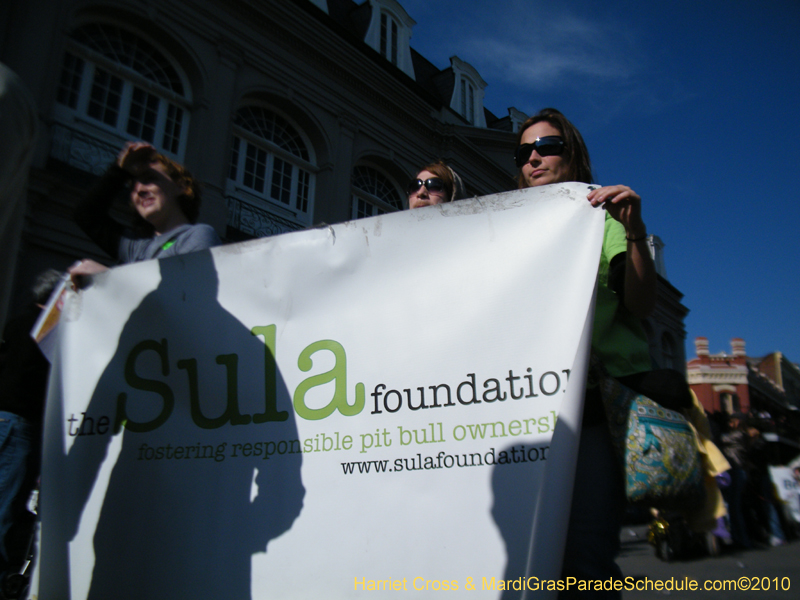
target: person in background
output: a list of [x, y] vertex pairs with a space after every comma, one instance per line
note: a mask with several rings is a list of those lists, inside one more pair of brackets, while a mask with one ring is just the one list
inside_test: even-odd
[[[781, 546], [788, 542], [782, 526], [779, 513], [780, 505], [769, 470], [770, 458], [770, 451], [769, 444], [763, 434], [762, 430], [753, 423], [746, 427], [746, 432], [749, 438], [748, 453], [751, 466], [749, 477], [751, 490], [749, 494], [755, 506], [755, 512], [759, 521], [759, 527], [762, 531], [766, 531], [765, 541], [771, 546]], [[753, 422], [763, 425], [763, 416]]]
[[[598, 276], [598, 284], [591, 350], [601, 359], [610, 376], [619, 377], [652, 370], [647, 339], [640, 321], [654, 309], [657, 294], [655, 269], [647, 244], [647, 230], [642, 217], [641, 197], [628, 186], [615, 185], [593, 189], [587, 194], [587, 201], [606, 210], [605, 229]], [[598, 389], [589, 387], [586, 393], [580, 442], [562, 572], [562, 576], [586, 580], [621, 578], [622, 574], [615, 561], [620, 548], [619, 533], [624, 513], [625, 501], [621, 464], [614, 450]], [[593, 181], [589, 153], [577, 128], [561, 113], [554, 109], [544, 109], [524, 122], [519, 132], [515, 154], [519, 189], [572, 181], [589, 183]], [[621, 597], [621, 592], [573, 592], [560, 593], [560, 597]]]
[[413, 209], [463, 199], [466, 195], [462, 180], [454, 170], [441, 161], [437, 161], [423, 167], [411, 181], [407, 189], [409, 208]]
[[[75, 220], [84, 232], [107, 254], [121, 263], [128, 263], [189, 253], [219, 245], [221, 241], [211, 226], [197, 223], [200, 203], [200, 186], [186, 168], [156, 151], [151, 145], [141, 142], [128, 142], [122, 149], [115, 163], [110, 167], [75, 210]], [[135, 229], [127, 229], [108, 214], [115, 198], [126, 189], [138, 216]], [[108, 268], [92, 260], [84, 260], [69, 268], [73, 281], [80, 285], [80, 277], [104, 271]]]
[[731, 477], [731, 484], [722, 491], [728, 506], [731, 534], [734, 543], [737, 549], [749, 549], [754, 547], [749, 535], [745, 511], [745, 493], [748, 483], [748, 473], [753, 469], [749, 461], [748, 448], [750, 440], [745, 427], [745, 414], [735, 413], [729, 417], [727, 431], [721, 434], [721, 450], [731, 465], [730, 473]]
[[19, 522], [39, 475], [42, 428], [49, 364], [30, 333], [51, 293], [61, 280], [62, 274], [51, 268], [39, 275], [33, 288], [33, 300], [23, 312], [8, 322], [4, 329], [0, 354], [0, 578], [25, 557], [11, 544], [7, 544], [7, 535], [12, 526]]

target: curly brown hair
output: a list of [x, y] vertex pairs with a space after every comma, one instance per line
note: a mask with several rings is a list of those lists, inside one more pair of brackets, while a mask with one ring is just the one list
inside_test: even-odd
[[168, 157], [160, 153], [155, 153], [152, 158], [152, 162], [157, 162], [163, 166], [170, 178], [184, 190], [178, 197], [179, 207], [190, 223], [195, 224], [199, 217], [199, 212], [201, 200], [200, 184], [184, 166]]

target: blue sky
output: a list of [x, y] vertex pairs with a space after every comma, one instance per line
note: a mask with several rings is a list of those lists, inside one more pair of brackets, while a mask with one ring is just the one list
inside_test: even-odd
[[530, 114], [545, 106], [557, 107], [580, 128], [589, 148], [599, 183], [629, 185], [641, 195], [648, 230], [664, 240], [668, 280], [686, 295], [682, 302], [691, 310], [687, 318], [687, 358], [694, 357], [694, 337], [708, 336], [711, 352], [730, 351], [729, 339], [744, 337], [750, 357], [779, 350], [794, 362], [800, 362], [800, 176], [800, 1], [768, 0], [756, 3], [736, 0], [647, 2], [632, 0], [546, 2], [511, 0], [489, 3], [484, 0], [399, 0], [416, 23], [410, 45], [440, 68], [447, 67], [453, 54], [473, 65], [487, 82], [485, 106], [500, 117], [512, 106]]

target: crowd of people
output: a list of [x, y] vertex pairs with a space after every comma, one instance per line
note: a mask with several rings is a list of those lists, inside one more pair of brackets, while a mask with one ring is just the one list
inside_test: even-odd
[[[144, 142], [130, 142], [74, 211], [78, 225], [112, 259], [125, 263], [175, 256], [216, 246], [222, 242], [212, 227], [199, 223], [200, 185], [185, 168]], [[585, 198], [591, 205], [605, 210], [605, 225], [599, 272], [592, 349], [611, 376], [624, 377], [651, 370], [647, 337], [640, 321], [655, 309], [657, 276], [646, 242], [647, 230], [642, 214], [642, 198], [628, 186], [612, 185], [592, 187]], [[613, 448], [599, 389], [590, 385], [585, 392], [584, 411], [562, 576], [596, 580], [623, 576], [614, 559], [619, 551], [619, 535], [625, 504], [621, 466]], [[30, 339], [20, 342], [38, 310], [33, 306], [24, 316], [11, 322], [5, 334], [2, 360], [3, 394], [0, 406], [0, 438], [3, 464], [17, 463], [14, 478], [3, 472], [0, 488], [0, 541], [24, 507], [24, 499], [37, 475], [46, 364]], [[513, 155], [518, 169], [516, 180], [520, 189], [572, 181], [593, 184], [593, 175], [588, 150], [578, 129], [559, 111], [546, 108], [530, 118], [521, 126]], [[759, 434], [735, 415], [720, 434], [719, 445], [732, 465], [730, 483], [725, 489], [734, 541], [747, 549], [757, 537], [752, 516], [757, 515], [768, 527], [772, 544], [786, 542], [773, 504], [767, 501], [769, 480], [759, 450]], [[412, 178], [407, 189], [410, 210], [463, 199], [468, 195], [462, 178], [441, 160], [423, 166]], [[79, 288], [108, 267], [84, 258], [68, 270], [74, 285]], [[126, 191], [135, 213], [135, 222], [128, 227], [109, 216], [116, 196]], [[26, 439], [25, 451], [12, 457], [9, 439], [12, 435]], [[0, 543], [0, 571], [6, 570], [10, 561], [6, 545]], [[12, 343], [26, 346], [25, 352], [10, 351]], [[42, 303], [41, 290], [34, 303]], [[5, 384], [13, 375], [16, 384]]]
[[716, 413], [710, 418], [717, 444], [731, 465], [731, 469], [718, 481], [728, 508], [728, 520], [727, 525], [734, 547], [740, 549], [750, 549], [760, 546], [783, 546], [794, 532], [795, 525], [787, 520], [782, 502], [778, 496], [769, 473], [769, 466], [772, 462], [770, 454], [773, 449], [763, 435], [770, 426], [770, 421], [753, 415]]

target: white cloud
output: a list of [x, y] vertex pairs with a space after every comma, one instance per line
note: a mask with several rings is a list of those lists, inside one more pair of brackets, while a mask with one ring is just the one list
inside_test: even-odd
[[420, 15], [412, 43], [427, 58], [442, 68], [448, 64], [448, 58], [455, 54], [475, 67], [488, 84], [486, 105], [501, 115], [509, 105], [527, 112], [537, 110], [544, 104], [555, 106], [582, 105], [610, 120], [633, 110], [639, 113], [658, 113], [665, 107], [685, 102], [692, 94], [653, 42], [653, 37], [635, 14], [604, 4], [591, 4], [573, 0], [565, 0], [557, 4], [531, 0], [507, 0], [488, 6], [484, 0], [439, 0], [435, 3], [423, 0], [406, 0]]
[[517, 19], [516, 24], [503, 30], [486, 31], [463, 41], [464, 59], [470, 61], [481, 72], [492, 73], [493, 78], [519, 85], [532, 86], [542, 89], [566, 86], [572, 87], [578, 83], [618, 83], [627, 82], [643, 70], [644, 55], [636, 49], [635, 36], [618, 24], [604, 24], [570, 16], [547, 15], [535, 18], [535, 25], [531, 25], [531, 20]]

